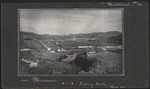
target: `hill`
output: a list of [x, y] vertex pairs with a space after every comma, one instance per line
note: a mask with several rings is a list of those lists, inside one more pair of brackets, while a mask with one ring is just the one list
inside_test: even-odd
[[28, 47], [32, 49], [43, 49], [45, 48], [42, 43], [38, 41], [41, 40], [43, 40], [44, 44], [45, 44], [51, 48], [52, 46], [56, 48], [60, 48], [60, 47], [56, 45], [57, 41], [59, 41], [58, 44], [59, 42], [61, 47], [62, 46], [64, 45], [64, 47], [69, 46], [67, 45], [72, 45], [72, 42], [74, 46], [76, 43], [77, 47], [79, 45], [84, 45], [82, 44], [87, 45], [85, 44], [90, 45], [94, 44], [93, 45], [93, 46], [98, 45], [96, 46], [105, 45], [113, 45], [111, 44], [121, 45], [122, 43], [122, 33], [117, 31], [111, 31], [109, 32], [101, 32], [85, 33], [72, 34], [66, 35], [51, 35], [45, 34], [43, 35], [34, 33], [26, 32], [20, 32], [21, 42], [20, 40], [21, 44], [21, 47], [26, 48], [24, 47]]

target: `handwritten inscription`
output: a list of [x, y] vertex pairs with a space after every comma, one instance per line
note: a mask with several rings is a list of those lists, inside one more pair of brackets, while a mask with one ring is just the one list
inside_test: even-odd
[[62, 82], [62, 85], [72, 85], [70, 86], [74, 85], [74, 82]]
[[104, 83], [100, 83], [96, 82], [95, 85], [99, 86], [103, 86], [107, 87], [107, 85], [106, 85], [104, 81]]
[[49, 80], [41, 79], [37, 77], [33, 77], [32, 80], [34, 82], [58, 82], [54, 79], [55, 80]]
[[101, 83], [97, 82], [96, 83], [92, 83], [80, 82], [79, 85], [82, 86], [90, 86], [88, 87], [93, 88], [95, 86], [103, 87], [101, 86], [106, 87], [114, 88], [113, 87], [115, 86], [110, 86], [106, 85], [106, 83], [105, 82]]
[[142, 4], [136, 1], [131, 2], [135, 5], [142, 6]]
[[89, 87], [93, 88], [94, 84], [90, 83], [79, 82], [81, 83], [78, 85], [85, 86], [91, 86]]
[[[106, 84], [105, 82], [99, 83], [101, 82], [90, 83], [81, 81], [81, 82], [78, 83], [80, 87], [81, 86], [92, 88], [97, 87], [111, 88], [125, 88], [125, 86], [117, 86]], [[42, 83], [58, 83], [56, 79], [41, 79], [38, 77], [32, 77], [30, 81], [30, 79], [21, 79], [21, 82], [25, 83], [29, 82]], [[61, 85], [73, 86], [75, 83], [72, 81], [65, 81], [61, 82]]]
[[116, 86], [111, 85], [111, 86], [108, 87], [112, 88], [125, 88], [125, 86]]
[[28, 80], [26, 79], [21, 79], [21, 82], [28, 82]]
[[130, 6], [130, 3], [122, 3], [110, 2], [105, 3], [110, 6]]
[[143, 5], [139, 2], [135, 1], [131, 2], [102, 2], [103, 5], [114, 6], [131, 6], [136, 5], [137, 6], [141, 6]]
[[79, 85], [82, 86], [90, 86], [88, 87], [93, 88], [97, 86], [101, 87], [114, 88], [125, 88], [125, 86], [120, 86], [108, 85], [104, 82], [103, 83], [95, 82], [97, 83], [92, 83], [80, 82]]

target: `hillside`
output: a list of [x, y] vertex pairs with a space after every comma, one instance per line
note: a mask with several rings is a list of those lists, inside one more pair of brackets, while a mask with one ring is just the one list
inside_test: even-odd
[[74, 34], [70, 34], [70, 36], [79, 36], [80, 37], [81, 36], [88, 37], [86, 36], [91, 37], [111, 37], [116, 36], [121, 34], [121, 32], [115, 31], [111, 31], [107, 32], [100, 32], [86, 33], [82, 33]]
[[[74, 46], [85, 45], [92, 45], [93, 43], [93, 46], [110, 45], [121, 45], [122, 43], [122, 33], [117, 31], [111, 31], [109, 32], [100, 32], [86, 33], [82, 34], [84, 33], [73, 34], [65, 35], [53, 35], [43, 34], [45, 35], [38, 34], [27, 32], [21, 32], [20, 34], [21, 40], [20, 42], [21, 48], [25, 48], [38, 49], [38, 50], [42, 49], [46, 49], [45, 45], [44, 47], [43, 44], [39, 41], [42, 40], [43, 40], [44, 44], [45, 44], [49, 47], [51, 47], [49, 48], [55, 47], [54, 49], [62, 48], [61, 47], [62, 46], [64, 47], [74, 45]], [[55, 44], [58, 40], [59, 42], [57, 43], [60, 43], [60, 47], [58, 46]]]
[[[23, 75], [28, 74], [35, 74], [33, 75], [40, 74], [48, 74], [46, 75], [53, 74], [99, 74], [103, 75], [116, 74], [121, 74], [122, 72], [122, 47], [121, 49], [122, 43], [122, 32], [112, 31], [110, 32], [102, 32], [84, 33], [65, 35], [57, 35], [39, 34], [27, 32], [20, 32], [20, 49], [24, 49], [26, 48], [31, 51], [20, 52], [20, 56], [21, 60], [19, 64], [20, 68], [20, 72], [19, 73]], [[30, 63], [26, 63], [23, 61], [32, 61], [37, 62], [36, 66], [30, 67]], [[106, 48], [109, 47], [111, 48]], [[109, 50], [112, 49], [114, 50]]]

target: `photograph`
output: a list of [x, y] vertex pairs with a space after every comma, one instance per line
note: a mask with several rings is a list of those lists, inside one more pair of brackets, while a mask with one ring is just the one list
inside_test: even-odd
[[18, 52], [18, 76], [45, 76], [58, 75], [63, 76], [67, 75], [79, 76], [83, 75], [84, 76], [88, 75], [101, 76], [113, 76], [124, 75], [124, 52], [123, 48], [124, 42], [123, 34], [124, 30], [123, 25], [123, 10], [125, 9], [119, 8], [96, 8], [66, 8], [53, 8], [49, 9], [18, 9], [18, 45], [19, 43]]

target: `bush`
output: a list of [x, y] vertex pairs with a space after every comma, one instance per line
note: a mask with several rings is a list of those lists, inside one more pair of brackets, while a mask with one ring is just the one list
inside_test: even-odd
[[114, 53], [108, 52], [102, 52], [100, 53], [96, 53], [89, 56], [91, 57], [87, 57], [87, 61], [91, 64], [90, 65], [88, 69], [88, 71], [80, 72], [80, 74], [84, 73], [85, 74], [116, 74], [114, 73], [121, 74], [122, 72], [122, 58], [121, 60], [122, 56], [121, 58], [122, 55]]

